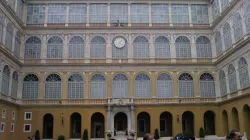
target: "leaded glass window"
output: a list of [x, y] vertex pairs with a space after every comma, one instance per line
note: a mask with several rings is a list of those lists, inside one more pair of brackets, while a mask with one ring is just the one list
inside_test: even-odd
[[229, 23], [226, 23], [223, 28], [223, 32], [224, 40], [225, 47], [226, 49], [231, 47], [232, 43], [231, 31], [231, 27], [230, 27]]
[[106, 78], [101, 74], [96, 74], [92, 76], [90, 82], [90, 98], [99, 99], [107, 98], [106, 97]]
[[111, 4], [110, 7], [110, 22], [112, 23], [117, 22], [118, 19], [120, 21], [118, 22], [124, 23], [128, 23], [128, 4]]
[[[0, 42], [3, 42], [3, 31], [5, 18], [3, 14], [0, 14]], [[0, 10], [0, 12], [1, 12], [1, 11]]]
[[112, 83], [112, 92], [113, 98], [127, 98], [129, 97], [128, 92], [128, 79], [126, 75], [122, 74], [118, 74], [114, 76]]
[[12, 24], [13, 23], [8, 23], [6, 29], [7, 27], [6, 34], [6, 39], [5, 43], [6, 47], [10, 50], [12, 50], [12, 44], [13, 34], [14, 28]]
[[20, 52], [21, 40], [21, 34], [18, 30], [16, 33], [15, 39], [15, 43], [14, 54], [17, 58], [18, 57], [20, 56]]
[[227, 94], [227, 87], [226, 82], [226, 78], [225, 74], [223, 70], [222, 69], [219, 73], [220, 88], [221, 96], [223, 96]]
[[228, 74], [229, 86], [230, 92], [234, 92], [237, 91], [237, 87], [236, 72], [233, 64], [230, 64], [228, 68]]
[[200, 91], [201, 97], [216, 97], [215, 87], [215, 83], [214, 79], [212, 75], [208, 73], [203, 73], [200, 78]]
[[196, 45], [197, 57], [200, 58], [211, 58], [212, 56], [211, 42], [210, 41], [207, 37], [203, 36], [199, 36], [201, 37], [198, 37], [196, 41]]
[[168, 23], [169, 21], [169, 5], [167, 4], [151, 4], [151, 9], [152, 23]]
[[15, 6], [16, 0], [8, 0], [8, 4], [13, 10], [14, 12], [15, 10]]
[[244, 57], [241, 57], [239, 61], [239, 66], [238, 73], [239, 71], [240, 84], [241, 88], [245, 88], [249, 86], [250, 85], [249, 82], [249, 78], [248, 65]]
[[143, 36], [139, 36], [135, 38], [133, 44], [133, 48], [134, 58], [149, 58], [149, 43], [147, 38]]
[[246, 27], [247, 32], [250, 32], [250, 2], [248, 2], [250, 1], [246, 2], [244, 10], [244, 16]]
[[180, 75], [179, 80], [179, 97], [194, 97], [194, 85], [193, 78], [190, 74], [186, 73], [184, 73]]
[[84, 82], [83, 77], [79, 74], [74, 74], [70, 76], [68, 80], [68, 98], [71, 99], [79, 99], [84, 97]]
[[206, 4], [192, 4], [191, 7], [192, 23], [199, 24], [208, 24], [209, 22], [208, 9], [208, 5]]
[[172, 14], [172, 22], [175, 23], [190, 23], [189, 18], [189, 14], [188, 5], [186, 4], [173, 4], [170, 6], [172, 6], [171, 8], [172, 12], [171, 10]]
[[2, 83], [1, 92], [6, 95], [10, 94], [9, 93], [9, 89], [10, 79], [10, 70], [8, 66], [7, 65], [5, 66], [4, 67], [2, 74]]
[[149, 7], [148, 9], [149, 5], [147, 4], [131, 4], [131, 22], [134, 23], [148, 23], [149, 21]]
[[234, 12], [233, 19], [233, 23], [234, 37], [236, 41], [240, 39], [243, 35], [242, 19], [242, 17], [241, 16], [237, 11], [235, 14]]
[[48, 40], [47, 47], [47, 58], [62, 58], [63, 52], [63, 40], [58, 36], [53, 36]]
[[179, 58], [191, 58], [191, 46], [190, 41], [187, 37], [183, 36], [179, 36], [176, 40], [175, 42], [176, 52], [176, 57]]
[[32, 36], [28, 38], [25, 43], [25, 51], [24, 58], [40, 58], [41, 56], [41, 42], [40, 38], [39, 38], [35, 36]]
[[86, 23], [87, 19], [87, 4], [70, 4], [69, 7], [69, 23]]
[[229, 4], [229, 0], [221, 0], [221, 5], [222, 11], [227, 8], [227, 7]]
[[217, 18], [218, 14], [219, 16], [220, 11], [219, 0], [213, 0], [212, 5], [212, 11], [213, 19]]
[[23, 83], [23, 91], [22, 98], [25, 99], [36, 99], [40, 96], [38, 94], [39, 84], [39, 80], [37, 76], [33, 74], [27, 74], [29, 75], [25, 76]]
[[[112, 44], [112, 58], [127, 58], [128, 56], [128, 45], [127, 41], [124, 37], [120, 36], [118, 36], [114, 38]], [[125, 46], [121, 48], [116, 47], [114, 43], [114, 41], [118, 38], [123, 38], [125, 41]]]
[[160, 74], [157, 78], [157, 94], [159, 98], [169, 98], [173, 97], [172, 83], [172, 79], [171, 79], [170, 75], [167, 74], [167, 73], [164, 73]]
[[17, 0], [17, 11], [16, 12], [19, 18], [22, 20], [23, 10], [24, 4], [23, 0]]
[[62, 88], [61, 90], [62, 86], [61, 88], [62, 82], [60, 76], [56, 74], [51, 74], [47, 76], [45, 84], [45, 99], [60, 99], [61, 97], [61, 92]]
[[18, 74], [16, 71], [13, 73], [12, 80], [11, 95], [12, 97], [17, 98], [17, 94], [18, 84]]
[[155, 45], [154, 43], [155, 49], [155, 57], [158, 58], [169, 58], [170, 56], [170, 43], [167, 37], [163, 36], [160, 36], [156, 38], [155, 41]]
[[218, 30], [215, 34], [215, 42], [217, 55], [221, 53], [223, 51], [222, 44], [222, 40], [221, 35], [219, 31]]
[[48, 7], [48, 23], [65, 23], [66, 21], [66, 4], [49, 4]]
[[136, 98], [151, 98], [151, 85], [149, 76], [143, 73], [141, 73], [137, 75], [135, 79], [135, 92]]
[[90, 44], [90, 58], [97, 59], [106, 58], [106, 42], [104, 38], [100, 36], [96, 36], [92, 38]]
[[74, 36], [70, 39], [69, 44], [69, 58], [83, 58], [84, 56], [84, 41], [82, 37], [80, 36]]
[[92, 23], [107, 23], [108, 16], [106, 15], [108, 14], [107, 11], [107, 4], [90, 4], [90, 9], [89, 22]]
[[46, 5], [42, 4], [28, 4], [27, 13], [27, 24], [43, 24], [45, 21], [45, 13]]

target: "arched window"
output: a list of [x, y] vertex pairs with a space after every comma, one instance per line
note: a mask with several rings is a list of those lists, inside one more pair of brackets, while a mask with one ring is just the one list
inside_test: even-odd
[[84, 41], [82, 37], [80, 36], [75, 36], [71, 38], [69, 42], [69, 58], [83, 58], [84, 56]]
[[221, 0], [221, 6], [222, 10], [226, 9], [229, 4], [229, 0]]
[[196, 45], [197, 57], [200, 58], [211, 58], [212, 56], [211, 42], [210, 41], [207, 37], [203, 36], [199, 36], [201, 37], [198, 37], [196, 41]]
[[[3, 28], [4, 28], [4, 25], [6, 25], [4, 24], [5, 22], [4, 21], [5, 21], [5, 18], [4, 15], [2, 13], [0, 13], [0, 42], [3, 42]], [[1, 11], [0, 11], [1, 12]]]
[[218, 0], [214, 0], [213, 2], [212, 0], [212, 11], [213, 19], [216, 19], [220, 12], [220, 7], [219, 9], [220, 5], [219, 7], [219, 1]]
[[194, 87], [193, 78], [190, 74], [186, 73], [184, 73], [180, 75], [179, 80], [179, 97], [194, 97]]
[[11, 90], [11, 96], [15, 98], [17, 98], [17, 94], [18, 84], [18, 74], [16, 71], [13, 73], [12, 79], [12, 83], [11, 87], [12, 85]]
[[139, 36], [135, 38], [133, 44], [134, 58], [149, 58], [149, 46], [148, 39], [146, 37], [142, 36]]
[[183, 36], [179, 36], [176, 40], [175, 42], [176, 52], [176, 57], [179, 58], [191, 58], [191, 46], [190, 41], [187, 37]]
[[158, 58], [169, 58], [170, 56], [170, 43], [167, 37], [163, 36], [160, 36], [156, 38], [155, 41], [155, 57]]
[[201, 97], [216, 97], [215, 86], [215, 84], [214, 79], [212, 75], [208, 73], [205, 73], [201, 75], [200, 80], [200, 91]]
[[223, 28], [224, 43], [226, 49], [231, 47], [232, 43], [231, 31], [231, 27], [230, 27], [229, 23], [226, 23]]
[[25, 76], [23, 83], [23, 93], [22, 98], [25, 99], [37, 99], [39, 95], [38, 94], [39, 84], [39, 80], [37, 76], [33, 74], [28, 74], [30, 75]]
[[6, 29], [6, 39], [5, 43], [6, 47], [10, 50], [12, 50], [12, 41], [14, 28], [12, 24], [13, 23], [8, 23]]
[[18, 30], [16, 33], [15, 40], [15, 42], [14, 55], [18, 57], [20, 56], [20, 52], [21, 40], [21, 34]]
[[30, 37], [26, 40], [25, 45], [25, 52], [24, 57], [27, 58], [32, 58], [32, 59], [36, 58], [40, 58], [41, 56], [41, 42], [40, 38], [36, 37], [37, 36], [34, 36]]
[[128, 79], [126, 75], [122, 74], [118, 74], [114, 76], [112, 83], [112, 92], [113, 98], [128, 98], [129, 94], [128, 96]]
[[222, 40], [221, 35], [219, 31], [218, 30], [215, 34], [215, 39], [216, 49], [217, 55], [221, 53], [223, 49], [222, 46]]
[[47, 76], [45, 84], [45, 99], [60, 99], [61, 97], [61, 87], [62, 89], [61, 84], [62, 84], [60, 76], [56, 74], [51, 74]]
[[106, 98], [106, 78], [101, 74], [96, 74], [92, 76], [90, 82], [90, 97], [92, 98], [101, 99]]
[[225, 74], [223, 70], [222, 69], [219, 73], [220, 88], [221, 96], [223, 96], [227, 94], [226, 78]]
[[233, 19], [233, 23], [234, 37], [236, 41], [242, 37], [243, 35], [242, 19], [242, 17], [241, 16], [237, 11], [235, 14], [234, 12]]
[[249, 82], [249, 76], [248, 69], [248, 65], [244, 57], [241, 57], [239, 61], [239, 67], [238, 71], [239, 71], [240, 84], [241, 88], [245, 88], [249, 86], [250, 85]]
[[250, 4], [249, 0], [248, 1], [246, 0], [245, 4], [244, 5], [244, 16], [246, 27], [247, 33], [250, 32]]
[[128, 56], [128, 48], [127, 41], [124, 37], [120, 36], [117, 36], [119, 37], [115, 37], [113, 40], [112, 45], [112, 58], [127, 58]]
[[233, 64], [230, 64], [228, 68], [228, 74], [229, 86], [230, 92], [235, 92], [237, 89], [236, 72]]
[[2, 83], [1, 92], [6, 95], [10, 94], [9, 93], [9, 89], [10, 75], [10, 70], [8, 66], [7, 65], [5, 66], [4, 67], [2, 74], [3, 74], [2, 77]]
[[70, 76], [68, 80], [68, 98], [71, 99], [76, 99], [83, 98], [84, 96], [84, 82], [83, 77], [79, 74], [74, 74]]
[[63, 52], [63, 40], [58, 36], [53, 36], [48, 40], [47, 47], [47, 58], [62, 58]]
[[157, 94], [159, 98], [168, 98], [173, 97], [172, 84], [172, 80], [170, 76], [170, 75], [167, 74], [167, 73], [164, 73], [160, 74], [157, 78]]
[[92, 38], [90, 44], [91, 42], [90, 49], [90, 58], [106, 58], [106, 42], [104, 38], [100, 36], [96, 36]]
[[136, 98], [150, 98], [151, 96], [151, 89], [150, 80], [149, 76], [143, 73], [141, 73], [137, 75], [135, 79], [135, 90]]

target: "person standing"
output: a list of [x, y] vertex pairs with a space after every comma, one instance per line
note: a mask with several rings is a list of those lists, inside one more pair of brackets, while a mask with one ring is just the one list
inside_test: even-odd
[[235, 130], [232, 130], [229, 135], [228, 137], [227, 135], [227, 140], [242, 140], [242, 138], [241, 133]]

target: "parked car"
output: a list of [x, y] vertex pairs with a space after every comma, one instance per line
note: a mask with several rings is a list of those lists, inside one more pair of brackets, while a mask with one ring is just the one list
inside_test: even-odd
[[193, 136], [184, 135], [183, 133], [179, 133], [181, 134], [178, 134], [174, 137], [170, 139], [172, 140], [195, 140], [195, 137]]

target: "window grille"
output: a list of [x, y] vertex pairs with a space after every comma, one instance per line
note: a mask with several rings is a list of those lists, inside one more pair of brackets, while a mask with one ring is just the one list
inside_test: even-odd
[[59, 75], [55, 74], [51, 74], [47, 76], [45, 84], [45, 99], [60, 99], [61, 97], [61, 88], [62, 88], [61, 86], [62, 82], [61, 84], [61, 79]]
[[84, 97], [84, 82], [83, 77], [79, 74], [74, 74], [70, 76], [68, 80], [68, 98], [71, 99], [79, 99]]
[[0, 14], [0, 42], [4, 43], [3, 42], [3, 36], [4, 22], [5, 20], [4, 15]]
[[27, 13], [27, 24], [43, 24], [45, 21], [45, 13], [46, 5], [40, 4], [28, 4]]
[[167, 37], [163, 36], [160, 36], [156, 38], [155, 41], [155, 57], [158, 58], [170, 58], [170, 43]]
[[23, 0], [17, 0], [17, 11], [16, 12], [20, 20], [22, 20], [23, 12], [24, 3]]
[[101, 99], [106, 98], [106, 78], [101, 74], [96, 74], [92, 76], [90, 82], [90, 98], [97, 99]]
[[212, 11], [213, 19], [216, 19], [220, 12], [219, 0], [214, 0], [212, 3]]
[[159, 98], [169, 98], [173, 97], [172, 85], [172, 81], [171, 77], [167, 74], [165, 73], [160, 74], [157, 78], [157, 94]]
[[14, 54], [17, 58], [18, 57], [20, 56], [20, 52], [21, 40], [21, 34], [18, 30], [16, 33], [15, 39], [15, 43]]
[[169, 21], [169, 5], [167, 4], [151, 4], [151, 9], [152, 23], [168, 23]]
[[180, 75], [179, 80], [179, 97], [194, 97], [194, 87], [193, 78], [190, 74], [186, 73], [184, 73]]
[[141, 73], [137, 75], [135, 79], [135, 92], [136, 98], [151, 98], [151, 85], [149, 76], [143, 73]]
[[216, 49], [217, 55], [221, 53], [223, 51], [222, 44], [222, 40], [221, 35], [219, 31], [218, 30], [215, 34], [215, 39]]
[[223, 96], [227, 94], [226, 78], [225, 74], [223, 70], [222, 69], [219, 73], [220, 87], [221, 96]]
[[241, 16], [237, 11], [233, 16], [233, 25], [234, 35], [235, 41], [239, 40], [243, 35], [242, 19], [242, 17]]
[[104, 38], [100, 36], [96, 36], [92, 38], [90, 44], [90, 58], [95, 58], [93, 59], [98, 58], [96, 59], [101, 58], [106, 58], [106, 42]]
[[24, 58], [40, 58], [41, 56], [41, 41], [38, 37], [34, 36], [32, 36], [28, 38], [25, 43], [25, 51]]
[[239, 71], [240, 84], [241, 88], [245, 88], [249, 86], [250, 85], [249, 82], [249, 76], [248, 69], [248, 65], [244, 57], [241, 57], [239, 61], [239, 67], [238, 71]]
[[234, 92], [237, 91], [237, 85], [236, 76], [236, 72], [234, 67], [233, 64], [230, 64], [228, 68], [228, 74], [229, 86], [230, 92]]
[[179, 36], [176, 40], [175, 42], [176, 50], [176, 57], [179, 58], [191, 58], [191, 46], [190, 41], [187, 37], [183, 36]]
[[22, 98], [25, 99], [36, 99], [40, 96], [38, 94], [39, 86], [39, 80], [37, 76], [33, 74], [28, 74], [30, 75], [25, 76], [23, 83], [23, 91]]
[[8, 5], [13, 9], [11, 10], [15, 11], [15, 6], [16, 0], [8, 0]]
[[244, 17], [245, 21], [244, 21], [246, 25], [247, 34], [249, 31], [250, 33], [250, 2], [249, 1], [245, 3], [244, 6], [245, 7], [244, 10]]
[[120, 21], [118, 22], [124, 23], [128, 23], [128, 4], [111, 4], [110, 7], [110, 22], [112, 23], [117, 22], [118, 19]]
[[186, 4], [172, 4], [171, 7], [172, 5], [171, 9], [172, 15], [172, 22], [175, 23], [190, 23], [189, 18], [189, 14], [188, 5]]
[[11, 94], [12, 97], [17, 98], [17, 94], [18, 84], [18, 75], [16, 71], [13, 73], [12, 79], [12, 83]]
[[147, 4], [131, 4], [131, 22], [134, 23], [148, 23], [149, 21], [149, 10], [148, 6], [150, 5]]
[[226, 23], [223, 28], [223, 32], [224, 40], [225, 47], [226, 49], [231, 47], [232, 43], [231, 31], [231, 27], [230, 27], [229, 23]]
[[196, 47], [197, 57], [200, 58], [212, 58], [212, 51], [211, 44], [210, 40], [206, 37], [205, 36], [201, 36], [197, 38], [196, 43]]
[[11, 52], [12, 48], [12, 41], [14, 28], [12, 24], [13, 23], [8, 23], [6, 29], [7, 27], [6, 34], [6, 39], [5, 44], [8, 50], [9, 49]]
[[10, 70], [8, 66], [6, 66], [8, 65], [4, 66], [3, 72], [2, 75], [3, 73], [2, 78], [2, 83], [1, 92], [6, 95], [10, 94], [9, 93], [9, 89], [10, 79]]
[[49, 5], [48, 10], [48, 23], [65, 23], [66, 21], [66, 4], [49, 4], [48, 7]]
[[205, 73], [201, 75], [200, 80], [200, 91], [201, 97], [216, 97], [215, 86], [215, 84], [214, 79], [212, 75], [208, 73]]
[[58, 36], [53, 36], [48, 40], [47, 47], [47, 58], [62, 58], [63, 52], [63, 40]]
[[122, 74], [118, 74], [114, 76], [112, 84], [112, 92], [113, 98], [127, 98], [129, 97], [128, 92], [128, 79], [126, 75]]
[[208, 5], [206, 4], [192, 4], [191, 7], [192, 23], [199, 24], [208, 24], [209, 22], [208, 9]]
[[227, 8], [229, 4], [229, 0], [221, 0], [221, 5], [222, 11], [226, 9]]
[[143, 36], [139, 36], [135, 38], [133, 44], [134, 58], [149, 58], [149, 43], [147, 38]]
[[[113, 40], [112, 47], [112, 58], [128, 58], [128, 45], [127, 41], [124, 37], [120, 36], [117, 36], [119, 37], [115, 37]], [[118, 38], [123, 38], [125, 41], [125, 46], [122, 48], [118, 48], [114, 45], [114, 41]]]
[[89, 22], [92, 23], [107, 23], [107, 4], [90, 4], [90, 12], [89, 19], [90, 17]]
[[69, 42], [69, 58], [83, 58], [84, 56], [84, 41], [82, 37], [78, 36], [75, 36], [71, 38]]
[[69, 7], [69, 23], [86, 23], [87, 19], [87, 4], [70, 4]]

